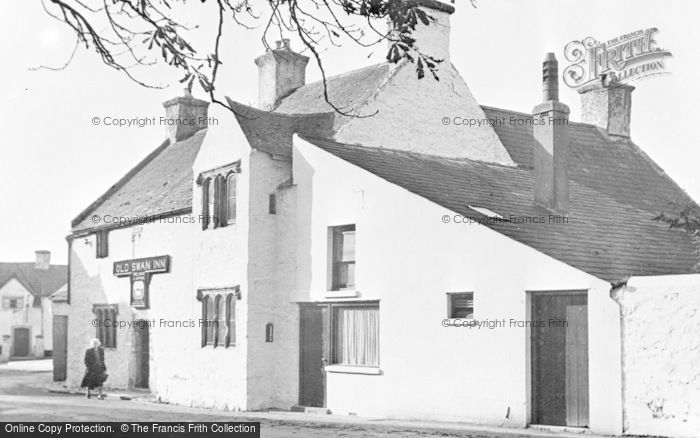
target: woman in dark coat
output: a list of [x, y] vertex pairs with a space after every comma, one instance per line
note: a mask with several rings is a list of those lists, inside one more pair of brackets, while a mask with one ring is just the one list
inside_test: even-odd
[[86, 395], [89, 400], [90, 396], [90, 389], [98, 388], [98, 399], [104, 399], [104, 395], [102, 393], [102, 386], [105, 380], [107, 379], [106, 368], [104, 361], [104, 351], [99, 340], [95, 338], [91, 340], [91, 347], [86, 350], [84, 361], [86, 367], [86, 371], [81, 384], [81, 387], [87, 387]]

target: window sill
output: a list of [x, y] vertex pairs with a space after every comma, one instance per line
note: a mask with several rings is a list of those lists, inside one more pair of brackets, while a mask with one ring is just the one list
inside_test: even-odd
[[379, 367], [363, 366], [341, 365], [329, 365], [325, 367], [325, 371], [332, 373], [361, 374], [370, 375], [379, 375], [383, 374], [381, 369]]
[[334, 290], [326, 291], [325, 298], [353, 298], [359, 296], [359, 291], [355, 289], [345, 289], [341, 290]]

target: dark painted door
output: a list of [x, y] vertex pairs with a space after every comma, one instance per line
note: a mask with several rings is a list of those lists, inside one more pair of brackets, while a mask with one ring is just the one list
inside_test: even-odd
[[134, 326], [134, 367], [133, 369], [134, 377], [133, 381], [136, 388], [149, 388], [149, 329], [147, 321], [143, 320], [137, 322]]
[[327, 356], [326, 347], [327, 343], [326, 332], [328, 316], [327, 307], [312, 306], [302, 305], [300, 309], [300, 377], [299, 404], [303, 406], [323, 407], [325, 403], [325, 378], [324, 363]]
[[13, 355], [19, 357], [24, 357], [29, 355], [29, 328], [23, 327], [14, 328], [13, 341]]
[[52, 355], [53, 359], [53, 381], [66, 381], [67, 347], [67, 329], [68, 317], [63, 315], [53, 315], [53, 351]]
[[532, 423], [541, 424], [580, 427], [588, 427], [588, 375], [587, 298], [585, 294], [573, 293], [563, 294], [534, 294], [532, 298], [532, 314], [533, 326], [531, 330], [532, 376]]

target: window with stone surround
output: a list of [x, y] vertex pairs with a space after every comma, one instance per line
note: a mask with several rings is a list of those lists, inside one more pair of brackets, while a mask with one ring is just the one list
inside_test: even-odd
[[231, 288], [201, 289], [197, 292], [198, 299], [202, 304], [202, 316], [200, 321], [202, 328], [202, 335], [201, 343], [202, 347], [208, 346], [217, 347], [233, 347], [236, 343], [235, 316], [236, 300], [240, 298], [240, 288], [236, 286]]
[[219, 228], [236, 223], [237, 176], [240, 171], [240, 161], [226, 165], [201, 173], [197, 179], [197, 183], [201, 188], [202, 198], [201, 213], [200, 217], [203, 230]]
[[104, 348], [117, 348], [117, 327], [118, 304], [93, 304], [93, 312], [95, 316], [96, 324], [95, 322], [96, 330], [95, 337], [100, 340], [101, 343]]

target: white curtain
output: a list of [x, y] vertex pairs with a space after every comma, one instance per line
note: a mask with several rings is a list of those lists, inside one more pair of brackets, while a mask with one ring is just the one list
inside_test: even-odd
[[345, 365], [379, 366], [379, 313], [378, 308], [364, 307], [366, 308], [338, 308], [336, 315], [335, 363]]

